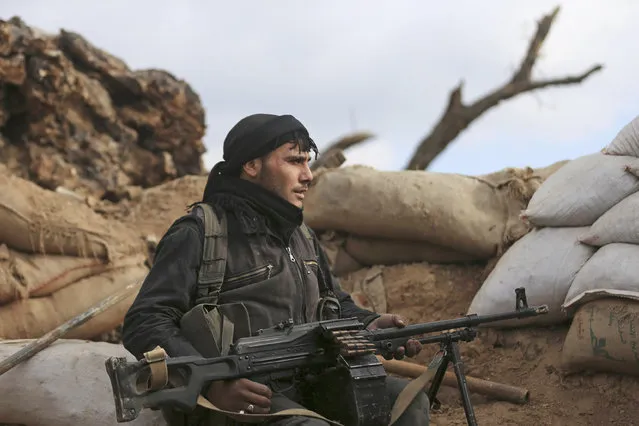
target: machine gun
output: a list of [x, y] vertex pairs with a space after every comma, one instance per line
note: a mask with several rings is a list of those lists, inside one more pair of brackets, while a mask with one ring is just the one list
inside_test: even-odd
[[[433, 408], [438, 406], [437, 394], [449, 363], [453, 363], [468, 424], [477, 425], [458, 347], [458, 341], [472, 341], [476, 336], [475, 326], [505, 320], [535, 316], [549, 312], [546, 305], [528, 307], [524, 288], [517, 288], [515, 311], [479, 316], [474, 314], [455, 319], [410, 325], [400, 328], [366, 330], [361, 322], [352, 318], [329, 320], [296, 325], [289, 321], [264, 330], [254, 336], [238, 339], [231, 347], [228, 355], [213, 358], [187, 357], [161, 359], [164, 374], [181, 376], [185, 386], [166, 387], [166, 382], [156, 390], [148, 388], [147, 383], [158, 380], [157, 363], [147, 357], [138, 361], [130, 361], [122, 357], [111, 357], [104, 362], [112, 385], [118, 423], [135, 420], [143, 408], [156, 409], [167, 406], [189, 412], [194, 409], [204, 387], [212, 381], [246, 378], [263, 383], [268, 383], [275, 378], [286, 378], [297, 381], [306, 389], [304, 405], [330, 419], [336, 420], [347, 426], [388, 426], [391, 419], [391, 409], [385, 389], [386, 372], [376, 354], [390, 360], [398, 347], [405, 346], [409, 339], [415, 339], [424, 344], [439, 343], [442, 347], [429, 366], [432, 378], [427, 394]], [[442, 332], [428, 337], [424, 334]]]

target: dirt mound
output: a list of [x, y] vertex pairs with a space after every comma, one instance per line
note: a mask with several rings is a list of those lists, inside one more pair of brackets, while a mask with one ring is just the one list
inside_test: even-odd
[[162, 70], [131, 70], [123, 61], [92, 45], [80, 35], [64, 30], [55, 35], [44, 34], [30, 28], [20, 19], [16, 17], [6, 21], [0, 20], [0, 100], [0, 161], [5, 162], [13, 173], [49, 189], [64, 187], [82, 194], [117, 199], [127, 195], [127, 186], [152, 187], [182, 175], [203, 173], [202, 154], [205, 150], [202, 140], [205, 129], [205, 115], [199, 97], [187, 83]]
[[154, 236], [160, 239], [171, 224], [177, 219], [186, 213], [189, 205], [201, 200], [207, 178], [206, 176], [184, 176], [155, 187], [146, 189], [138, 193], [130, 200], [125, 200], [115, 203], [105, 200], [96, 205], [95, 209], [111, 219], [118, 220], [135, 229], [143, 236]]
[[[523, 387], [530, 390], [530, 401], [524, 405], [489, 400], [479, 395], [471, 395], [478, 424], [503, 425], [579, 425], [632, 424], [639, 415], [639, 409], [636, 405], [636, 395], [639, 390], [639, 383], [635, 377], [600, 373], [567, 376], [561, 369], [561, 355], [568, 326], [500, 331], [480, 328], [478, 338], [470, 343], [462, 343], [460, 347], [467, 375]], [[423, 322], [457, 317], [465, 314], [481, 282], [482, 266], [412, 264], [383, 267], [387, 301], [387, 311], [402, 314], [411, 322]], [[439, 397], [442, 403], [441, 409], [433, 412], [431, 425], [439, 426], [467, 425], [457, 389], [442, 386]], [[435, 345], [426, 346], [414, 363], [427, 364], [438, 349]], [[342, 278], [342, 286], [349, 290], [366, 272], [359, 271]]]
[[[456, 316], [464, 315], [469, 303], [481, 284], [480, 277], [483, 271], [484, 267], [480, 265], [440, 265], [424, 263], [416, 263], [381, 267], [375, 267], [382, 270], [383, 281], [386, 289], [386, 311], [396, 313], [400, 306], [402, 313], [410, 322], [420, 322], [444, 319]], [[367, 274], [368, 268], [344, 276], [339, 282], [345, 291], [352, 292], [357, 284]]]

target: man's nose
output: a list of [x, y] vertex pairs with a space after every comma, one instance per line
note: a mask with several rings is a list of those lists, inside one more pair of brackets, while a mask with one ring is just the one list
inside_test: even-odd
[[307, 161], [304, 166], [302, 173], [300, 177], [300, 180], [305, 183], [308, 183], [312, 181], [313, 177], [312, 171], [311, 171], [309, 163]]

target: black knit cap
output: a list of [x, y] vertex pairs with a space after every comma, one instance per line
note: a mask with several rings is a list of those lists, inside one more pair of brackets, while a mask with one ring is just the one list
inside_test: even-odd
[[289, 142], [294, 142], [317, 155], [318, 151], [316, 144], [309, 135], [308, 131], [304, 125], [292, 115], [277, 115], [260, 113], [247, 116], [242, 119], [228, 132], [223, 145], [223, 161], [218, 162], [211, 170], [204, 193], [205, 197], [214, 184], [215, 178], [220, 175], [239, 176], [242, 165], [249, 161], [263, 156]]

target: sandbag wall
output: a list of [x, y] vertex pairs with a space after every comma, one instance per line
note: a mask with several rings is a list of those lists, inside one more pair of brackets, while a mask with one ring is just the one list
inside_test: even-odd
[[333, 272], [339, 276], [365, 267], [420, 262], [427, 262], [440, 264], [482, 262], [499, 255], [507, 246], [529, 232], [529, 227], [519, 220], [519, 214], [535, 191], [547, 176], [562, 166], [563, 161], [543, 169], [507, 169], [484, 176], [472, 176], [424, 171], [381, 171], [365, 166], [354, 166], [324, 170], [317, 173], [305, 201], [305, 222], [318, 233], [332, 261]]
[[639, 374], [639, 364], [635, 348], [639, 342], [635, 333], [639, 316], [639, 177], [639, 116], [621, 130], [610, 144], [600, 152], [582, 156], [571, 161], [546, 180], [533, 196], [521, 218], [534, 226], [533, 230], [514, 244], [501, 258], [476, 295], [468, 310], [469, 313], [486, 314], [513, 309], [515, 287], [526, 286], [529, 305], [548, 304], [551, 314], [530, 319], [505, 322], [499, 325], [507, 327], [571, 322], [562, 353], [564, 366], [568, 371], [595, 370]]
[[381, 171], [365, 166], [355, 166], [317, 170], [312, 186], [305, 200], [305, 221], [317, 234], [329, 258], [333, 273], [341, 278], [344, 288], [358, 305], [379, 312], [387, 312], [386, 297], [393, 298], [393, 283], [386, 283], [383, 278], [385, 270], [390, 267], [412, 264], [422, 265], [424, 273], [428, 274], [429, 268], [441, 266], [457, 267], [461, 270], [488, 269], [507, 247], [529, 231], [530, 227], [519, 219], [519, 214], [545, 179], [567, 162], [561, 161], [547, 167], [535, 170], [528, 168], [509, 168], [481, 176], [473, 176], [425, 171]]
[[[108, 221], [76, 199], [42, 188], [33, 183], [12, 175], [0, 165], [0, 339], [15, 339], [39, 337], [129, 284], [142, 280], [147, 272], [145, 245], [133, 230], [120, 223]], [[69, 333], [70, 338], [91, 338], [112, 329], [118, 325], [132, 300], [132, 296]]]

